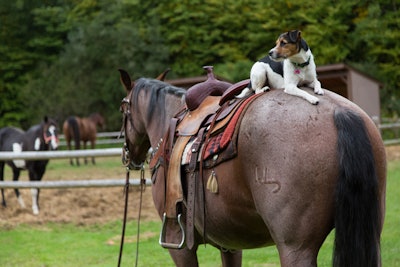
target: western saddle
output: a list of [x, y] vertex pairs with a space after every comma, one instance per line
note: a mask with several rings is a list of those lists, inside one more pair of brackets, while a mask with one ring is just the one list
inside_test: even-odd
[[[160, 245], [165, 248], [180, 249], [186, 244], [190, 250], [194, 244], [194, 221], [195, 183], [197, 176], [202, 177], [202, 169], [213, 167], [236, 156], [237, 125], [248, 103], [255, 99], [256, 95], [241, 99], [234, 98], [248, 85], [249, 80], [245, 80], [235, 84], [220, 81], [215, 78], [211, 66], [206, 66], [208, 79], [204, 82], [195, 85], [188, 89], [186, 96], [186, 107], [171, 119], [169, 129], [160, 146], [153, 156], [150, 162], [150, 167], [154, 176], [158, 167], [162, 164], [165, 171], [165, 209], [163, 217], [163, 224], [159, 240]], [[218, 185], [215, 175], [210, 175], [206, 188], [213, 193], [218, 193]], [[165, 233], [170, 230], [181, 233], [180, 242], [167, 242]], [[188, 189], [186, 198], [184, 197], [181, 178], [186, 176]], [[182, 204], [186, 206], [186, 217], [182, 218]], [[186, 169], [186, 175], [181, 174], [182, 169]], [[187, 222], [184, 228], [182, 219]]]

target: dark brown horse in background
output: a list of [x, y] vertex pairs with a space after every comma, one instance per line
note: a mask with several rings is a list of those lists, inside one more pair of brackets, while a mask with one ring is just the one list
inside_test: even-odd
[[[318, 105], [311, 105], [302, 99], [285, 94], [282, 90], [272, 90], [256, 98], [244, 113], [238, 133], [237, 156], [210, 169], [203, 168], [203, 176], [196, 179], [195, 184], [196, 192], [194, 221], [195, 225], [195, 244], [193, 248], [169, 249], [176, 266], [199, 266], [196, 254], [198, 245], [206, 242], [220, 249], [223, 266], [241, 266], [242, 250], [265, 246], [276, 245], [279, 253], [281, 265], [285, 267], [306, 266], [317, 266], [317, 256], [320, 248], [329, 233], [335, 228], [335, 246], [333, 256], [333, 265], [339, 267], [375, 267], [381, 265], [380, 250], [380, 239], [385, 211], [386, 165], [385, 150], [378, 130], [366, 113], [350, 101], [327, 90]], [[184, 107], [185, 91], [159, 81], [142, 78], [132, 83], [128, 74], [121, 70], [121, 80], [127, 93], [121, 105], [124, 121], [126, 148], [129, 153], [130, 166], [142, 168], [149, 146], [156, 153], [172, 117]], [[166, 171], [162, 159], [153, 172], [153, 199], [160, 216], [165, 212]], [[218, 182], [218, 194], [204, 188], [212, 171]], [[180, 240], [182, 233], [170, 231], [165, 235], [168, 240]], [[182, 177], [184, 204], [187, 199], [187, 177]], [[185, 205], [181, 213], [184, 226], [187, 212]]]
[[[91, 149], [94, 149], [96, 142], [97, 126], [104, 128], [105, 124], [104, 118], [98, 113], [93, 113], [88, 117], [81, 118], [76, 116], [71, 116], [66, 119], [63, 125], [63, 131], [65, 139], [67, 144], [68, 150], [71, 150], [71, 140], [73, 140], [75, 144], [75, 149], [78, 150], [80, 149], [81, 140], [83, 143], [83, 148], [86, 149], [87, 147], [87, 142], [90, 142]], [[73, 165], [73, 158], [70, 159], [70, 164]], [[79, 167], [79, 159], [77, 158], [76, 163]], [[95, 160], [92, 156], [92, 163], [95, 164]], [[88, 159], [84, 158], [85, 164], [87, 164], [87, 160]]]

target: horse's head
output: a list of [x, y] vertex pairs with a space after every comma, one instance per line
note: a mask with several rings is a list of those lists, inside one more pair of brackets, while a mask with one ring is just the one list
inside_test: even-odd
[[140, 118], [138, 109], [134, 107], [133, 98], [135, 85], [126, 71], [120, 69], [120, 80], [128, 95], [121, 102], [120, 110], [123, 115], [123, 122], [121, 133], [124, 131], [125, 141], [123, 152], [123, 162], [127, 167], [138, 170], [142, 168], [147, 156], [147, 153], [150, 147], [150, 143], [149, 138], [145, 130], [144, 123]]
[[104, 130], [106, 125], [105, 123], [105, 119], [104, 118], [101, 114], [96, 112], [97, 113], [94, 113], [90, 114], [89, 118], [101, 129]]
[[45, 116], [43, 121], [41, 125], [43, 136], [44, 143], [47, 145], [49, 150], [57, 150], [59, 142], [57, 126], [57, 123], [53, 120]]

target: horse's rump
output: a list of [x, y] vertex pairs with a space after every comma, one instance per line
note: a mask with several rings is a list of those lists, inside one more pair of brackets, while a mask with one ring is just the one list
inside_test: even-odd
[[64, 123], [63, 127], [63, 131], [65, 138], [68, 144], [71, 140], [74, 140], [76, 149], [80, 149], [80, 132], [79, 123], [76, 117], [74, 116], [69, 116]]

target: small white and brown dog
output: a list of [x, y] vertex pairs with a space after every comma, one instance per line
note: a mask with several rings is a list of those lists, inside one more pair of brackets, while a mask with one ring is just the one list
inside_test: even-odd
[[300, 31], [296, 30], [281, 34], [276, 42], [276, 46], [269, 51], [269, 55], [261, 59], [252, 66], [250, 74], [250, 83], [237, 98], [243, 97], [249, 94], [253, 91], [257, 94], [269, 90], [270, 87], [275, 88], [283, 88], [286, 93], [304, 98], [312, 104], [318, 104], [320, 99], [298, 88], [298, 86], [308, 86], [314, 89], [314, 93], [321, 95], [325, 94], [317, 78], [316, 71], [316, 67], [312, 53], [304, 39], [302, 39]]

